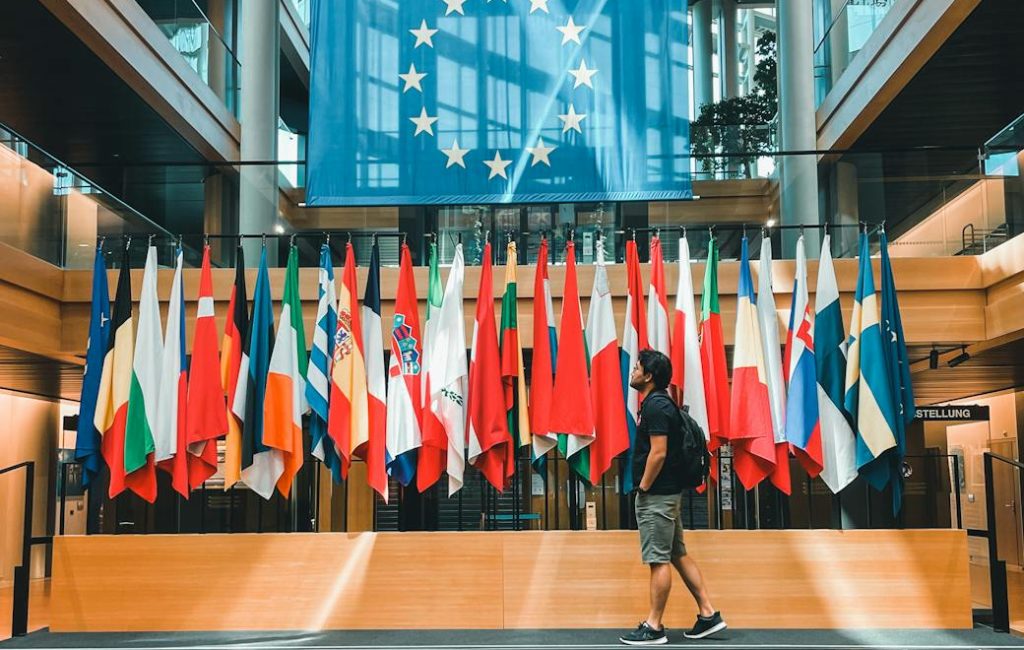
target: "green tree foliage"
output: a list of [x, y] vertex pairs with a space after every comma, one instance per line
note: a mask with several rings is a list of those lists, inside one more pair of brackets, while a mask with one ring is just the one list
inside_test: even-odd
[[692, 122], [691, 133], [691, 148], [694, 155], [703, 155], [701, 162], [703, 171], [712, 173], [729, 169], [738, 169], [744, 177], [750, 177], [756, 156], [738, 157], [715, 156], [723, 153], [748, 152], [752, 154], [769, 153], [775, 128], [772, 122], [778, 110], [777, 81], [777, 53], [775, 32], [764, 32], [756, 42], [757, 62], [754, 75], [754, 87], [748, 95], [702, 105], [697, 119]]

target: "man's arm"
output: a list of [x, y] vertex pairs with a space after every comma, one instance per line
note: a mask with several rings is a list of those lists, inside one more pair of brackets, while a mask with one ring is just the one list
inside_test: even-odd
[[668, 436], [664, 434], [653, 433], [650, 437], [651, 448], [646, 463], [643, 475], [638, 487], [642, 491], [646, 491], [650, 489], [653, 483], [658, 476], [664, 464], [667, 453], [667, 442]]

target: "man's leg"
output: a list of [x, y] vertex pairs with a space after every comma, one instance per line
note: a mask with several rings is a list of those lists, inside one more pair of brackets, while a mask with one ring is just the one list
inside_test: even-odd
[[[680, 575], [699, 607], [700, 615], [707, 617], [712, 615], [715, 611], [709, 599], [701, 571], [694, 560], [687, 555], [672, 557], [672, 564]], [[652, 565], [652, 600], [654, 592], [653, 569]]]
[[671, 570], [668, 564], [662, 563], [651, 563], [650, 568], [650, 592], [651, 610], [646, 621], [649, 626], [656, 630], [662, 630], [662, 620], [671, 588]]

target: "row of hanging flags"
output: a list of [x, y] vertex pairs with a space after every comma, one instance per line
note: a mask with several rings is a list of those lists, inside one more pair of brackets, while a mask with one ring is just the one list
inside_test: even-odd
[[[354, 250], [348, 243], [340, 282], [336, 282], [329, 245], [321, 246], [317, 311], [309, 354], [299, 298], [297, 249], [290, 250], [276, 330], [264, 249], [250, 309], [241, 250], [218, 353], [209, 248], [204, 249], [191, 363], [186, 362], [181, 249], [177, 250], [166, 328], [161, 332], [155, 247], [149, 247], [134, 332], [128, 257], [125, 250], [112, 306], [102, 250], [96, 254], [88, 350], [76, 451], [87, 488], [105, 463], [110, 469], [109, 496], [129, 489], [150, 502], [156, 498], [156, 468], [170, 472], [173, 488], [185, 497], [218, 470], [216, 441], [225, 438], [224, 476], [226, 489], [240, 481], [268, 500], [276, 490], [287, 497], [305, 455], [301, 423], [308, 412], [312, 455], [329, 468], [336, 482], [347, 478], [353, 459], [365, 460], [369, 485], [387, 501], [389, 477], [424, 492], [447, 474], [449, 496], [462, 488], [467, 461], [500, 491], [510, 485], [519, 448], [527, 446], [535, 468], [545, 476], [545, 458], [556, 448], [582, 480], [596, 485], [618, 455], [630, 452], [641, 402], [627, 378], [642, 349], [652, 348], [671, 356], [673, 394], [706, 432], [713, 455], [730, 445], [736, 477], [748, 491], [766, 479], [787, 495], [791, 493], [790, 454], [837, 494], [860, 475], [877, 490], [892, 485], [894, 512], [900, 509], [905, 430], [914, 413], [909, 367], [885, 233], [881, 233], [881, 306], [875, 289], [867, 233], [861, 234], [859, 272], [849, 337], [845, 335], [828, 234], [822, 245], [813, 310], [810, 304], [804, 239], [797, 241], [795, 277], [784, 347], [781, 339], [773, 290], [771, 240], [762, 238], [757, 287], [752, 279], [747, 238], [742, 241], [731, 387], [719, 303], [717, 242], [711, 239], [698, 316], [686, 237], [679, 239], [679, 274], [674, 307], [668, 305], [661, 239], [652, 238], [646, 308], [636, 241], [626, 241], [627, 299], [620, 349], [601, 241], [597, 245], [594, 282], [586, 322], [581, 309], [573, 241], [568, 241], [560, 330], [556, 332], [548, 272], [549, 242], [541, 240], [533, 292], [533, 360], [527, 389], [518, 314], [516, 243], [509, 242], [500, 320], [495, 320], [490, 242], [485, 245], [470, 352], [467, 360], [463, 315], [464, 254], [459, 243], [446, 283], [442, 286], [436, 245], [431, 243], [425, 320], [421, 322], [409, 247], [402, 246], [387, 368], [382, 338], [379, 249], [374, 243], [363, 300], [358, 299]], [[638, 481], [625, 462], [624, 490]]]

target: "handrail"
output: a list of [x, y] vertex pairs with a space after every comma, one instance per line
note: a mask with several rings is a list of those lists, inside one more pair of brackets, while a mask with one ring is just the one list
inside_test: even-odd
[[32, 535], [33, 508], [34, 498], [34, 477], [35, 461], [25, 461], [14, 465], [0, 469], [0, 475], [22, 468], [26, 469], [24, 494], [25, 498], [21, 565], [14, 568], [14, 577], [11, 630], [13, 636], [18, 637], [27, 635], [29, 596], [31, 553], [31, 547], [35, 540]]
[[993, 461], [997, 460], [1024, 472], [1024, 463], [986, 450], [983, 455], [986, 504], [987, 531], [989, 559], [993, 630], [1000, 632], [1010, 633], [1008, 592], [1006, 562], [999, 559], [994, 477], [993, 472]]

